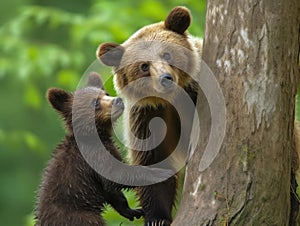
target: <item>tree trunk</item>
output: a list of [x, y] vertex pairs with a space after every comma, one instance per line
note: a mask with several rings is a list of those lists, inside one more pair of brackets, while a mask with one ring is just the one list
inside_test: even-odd
[[211, 69], [219, 83], [224, 96], [226, 108], [226, 132], [220, 151], [210, 166], [201, 173], [199, 166], [203, 151], [208, 141], [208, 135], [213, 121], [206, 93], [199, 95], [198, 109], [201, 120], [200, 124], [201, 136], [197, 148], [188, 164], [181, 204], [176, 217], [172, 225], [178, 226], [223, 225], [257, 226], [272, 225], [276, 226], [295, 225], [294, 219], [289, 222], [291, 211], [291, 205], [290, 196], [292, 152], [294, 145], [293, 135], [295, 100], [299, 73], [299, 42], [300, 0], [270, 0], [262, 1], [252, 0], [238, 1], [209, 0], [207, 4], [206, 27], [203, 54], [203, 60]]

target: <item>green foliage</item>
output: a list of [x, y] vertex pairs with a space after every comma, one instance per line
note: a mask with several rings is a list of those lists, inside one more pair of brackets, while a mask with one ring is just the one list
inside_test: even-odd
[[[0, 213], [1, 225], [17, 226], [24, 225], [33, 226], [33, 212], [36, 193], [43, 169], [51, 156], [51, 152], [64, 136], [63, 126], [58, 116], [46, 101], [45, 96], [46, 90], [51, 87], [60, 87], [71, 91], [76, 89], [81, 77], [89, 66], [95, 59], [95, 52], [99, 44], [103, 42], [123, 42], [136, 30], [145, 25], [162, 20], [175, 5], [185, 5], [192, 10], [193, 17], [193, 24], [189, 30], [194, 35], [203, 36], [205, 9], [205, 2], [193, 0], [141, 1], [124, 0], [112, 1], [89, 0], [85, 1], [35, 0], [10, 0], [1, 3], [0, 12], [0, 100], [1, 104], [0, 139], [0, 174], [2, 186], [0, 188]], [[136, 225], [141, 225], [141, 220], [130, 223], [110, 209], [104, 215], [110, 225]], [[132, 208], [137, 204], [132, 193], [126, 193]], [[111, 77], [105, 84], [109, 92], [114, 95]], [[110, 75], [108, 69], [106, 77]]]

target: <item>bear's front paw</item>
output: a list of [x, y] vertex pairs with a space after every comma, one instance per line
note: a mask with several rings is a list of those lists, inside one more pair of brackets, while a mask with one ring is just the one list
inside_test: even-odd
[[132, 211], [132, 216], [133, 216], [138, 219], [143, 216], [144, 216], [144, 213], [143, 209], [135, 209], [133, 210]]
[[166, 219], [162, 220], [158, 220], [150, 221], [145, 222], [144, 226], [170, 226], [171, 224], [172, 223], [168, 220], [164, 220]]

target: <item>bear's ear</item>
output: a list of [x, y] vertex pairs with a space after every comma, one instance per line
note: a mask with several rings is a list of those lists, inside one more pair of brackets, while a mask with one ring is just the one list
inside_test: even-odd
[[71, 112], [72, 104], [71, 100], [72, 94], [69, 93], [61, 89], [57, 88], [49, 88], [47, 92], [47, 98], [50, 103], [55, 110], [56, 108], [56, 110], [64, 115], [66, 115]]
[[98, 47], [96, 54], [97, 56], [105, 65], [110, 66], [118, 67], [119, 66], [123, 55], [125, 50], [121, 45], [113, 43], [104, 43]]
[[97, 87], [98, 88], [103, 89], [103, 83], [99, 74], [95, 72], [91, 72], [89, 75], [88, 83], [87, 86]]
[[187, 8], [180, 6], [174, 8], [173, 9], [170, 13], [165, 20], [165, 26], [166, 28], [175, 32], [179, 34], [183, 34], [187, 29], [189, 26], [191, 22], [191, 17], [190, 12]]

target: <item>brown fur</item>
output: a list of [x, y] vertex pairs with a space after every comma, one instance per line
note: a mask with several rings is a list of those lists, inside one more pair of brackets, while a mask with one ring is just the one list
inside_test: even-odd
[[[129, 208], [127, 201], [121, 190], [124, 186], [119, 185], [104, 178], [91, 168], [82, 156], [77, 143], [73, 131], [77, 129], [81, 138], [81, 148], [90, 151], [99, 151], [99, 147], [92, 142], [90, 138], [93, 132], [92, 125], [96, 124], [97, 133], [104, 145], [105, 149], [109, 151], [117, 160], [122, 161], [119, 151], [115, 147], [111, 138], [112, 126], [111, 117], [113, 121], [118, 118], [122, 112], [123, 108], [122, 102], [113, 97], [109, 97], [103, 89], [99, 75], [93, 73], [89, 78], [88, 87], [79, 90], [72, 94], [60, 89], [55, 88], [49, 89], [47, 97], [52, 106], [59, 112], [64, 120], [68, 131], [64, 140], [54, 151], [43, 176], [38, 195], [38, 200], [35, 213], [37, 226], [65, 226], [106, 225], [101, 215], [105, 203], [109, 203], [122, 215], [131, 220], [135, 217], [139, 217], [144, 213], [140, 210], [133, 210]], [[77, 107], [76, 111], [72, 112], [72, 107]], [[75, 94], [79, 101], [74, 101]], [[112, 111], [112, 105], [116, 106], [114, 111]], [[96, 113], [91, 115], [90, 112]]]
[[165, 21], [165, 27], [168, 29], [180, 34], [183, 34], [190, 24], [190, 11], [182, 7], [175, 7], [172, 11], [168, 16]]
[[[102, 44], [97, 51], [97, 55], [104, 64], [114, 67], [115, 75], [115, 86], [120, 95], [124, 97], [125, 101], [125, 115], [126, 119], [125, 123], [126, 131], [130, 131], [137, 137], [141, 139], [145, 139], [152, 135], [154, 141], [162, 136], [161, 128], [157, 128], [150, 132], [149, 123], [153, 118], [158, 117], [162, 118], [165, 122], [167, 126], [167, 131], [164, 139], [161, 144], [149, 151], [145, 152], [131, 150], [131, 159], [133, 164], [142, 165], [150, 165], [162, 161], [172, 153], [177, 145], [180, 135], [183, 134], [183, 141], [180, 145], [180, 154], [174, 157], [180, 159], [186, 157], [188, 150], [189, 139], [194, 111], [187, 109], [184, 102], [178, 94], [177, 89], [167, 92], [161, 84], [159, 78], [167, 73], [172, 76], [173, 81], [187, 92], [194, 104], [196, 103], [198, 86], [194, 79], [199, 71], [202, 46], [202, 41], [189, 35], [186, 30], [189, 25], [191, 20], [189, 11], [183, 7], [175, 7], [168, 16], [165, 21], [143, 27], [134, 34], [126, 41], [121, 45], [109, 43]], [[137, 188], [141, 203], [145, 212], [145, 225], [170, 225], [172, 218], [171, 213], [176, 193], [177, 176], [175, 176], [161, 183], [144, 187]], [[178, 102], [182, 111], [179, 112], [184, 112], [184, 118], [183, 129], [180, 125], [180, 119], [173, 105]], [[156, 96], [157, 92], [161, 92], [169, 98], [169, 102]], [[134, 103], [140, 96], [148, 94], [148, 97]], [[128, 139], [129, 144], [134, 147], [136, 145], [135, 140]], [[172, 160], [165, 163], [172, 168], [174, 164]], [[131, 87], [127, 88], [133, 82], [137, 83]], [[145, 80], [137, 81], [141, 78], [146, 78]], [[152, 142], [150, 138], [149, 142], [146, 146]], [[133, 106], [130, 105], [134, 102]]]

